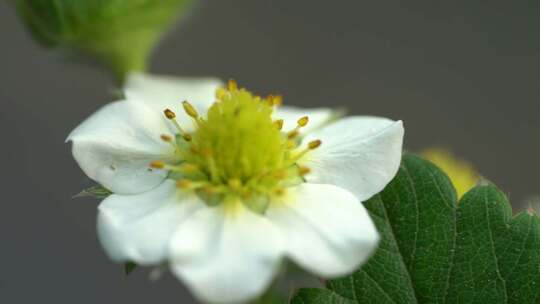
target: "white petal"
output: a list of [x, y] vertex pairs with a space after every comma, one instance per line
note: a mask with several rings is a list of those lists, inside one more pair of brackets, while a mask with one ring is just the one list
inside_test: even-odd
[[344, 188], [355, 194], [360, 201], [364, 201], [383, 190], [396, 174], [401, 160], [404, 131], [402, 122], [376, 117], [357, 117], [345, 118], [307, 135], [303, 143], [316, 139], [322, 140], [322, 145], [317, 149], [311, 152], [302, 160], [302, 164], [312, 169], [311, 173], [306, 176], [307, 181], [311, 183], [333, 184]]
[[167, 180], [158, 187], [142, 194], [132, 195], [111, 195], [100, 204], [99, 209], [97, 226], [99, 239], [108, 255], [114, 260], [119, 262], [132, 261], [144, 265], [154, 265], [167, 259], [169, 251], [169, 244], [171, 237], [183, 220], [196, 210], [205, 207], [204, 203], [193, 196], [182, 197], [173, 180]]
[[208, 109], [215, 101], [215, 90], [224, 84], [219, 79], [211, 78], [186, 78], [166, 76], [159, 76], [137, 73], [129, 75], [124, 88], [126, 97], [128, 100], [134, 100], [145, 104], [153, 108], [156, 112], [163, 116], [163, 110], [169, 109], [175, 112], [179, 122], [185, 129], [189, 131], [193, 130], [194, 126], [192, 119], [186, 115], [182, 107], [182, 101], [188, 100], [201, 115], [204, 115]]
[[379, 238], [375, 227], [369, 215], [361, 203], [347, 190], [331, 185], [306, 183], [289, 190], [283, 201], [271, 204], [266, 215], [282, 232], [287, 239], [286, 250], [289, 257], [298, 264], [309, 271], [326, 278], [330, 278], [348, 274], [356, 270], [358, 266], [366, 261], [376, 249]]
[[282, 254], [282, 244], [279, 232], [266, 218], [250, 211], [240, 204], [236, 204], [236, 208], [220, 206], [199, 211], [187, 221], [181, 225], [173, 237], [171, 247], [172, 271], [187, 284], [198, 299], [204, 302], [221, 303], [234, 303], [245, 302], [258, 296], [266, 289], [277, 272]]
[[82, 169], [87, 175], [115, 193], [131, 194], [149, 190], [162, 182], [165, 177], [166, 173], [159, 170], [150, 170], [148, 166], [153, 160], [168, 160], [173, 154], [173, 147], [160, 139], [161, 134], [171, 134], [162, 118], [143, 105], [129, 101], [121, 101], [108, 104], [88, 118], [69, 135], [67, 141], [73, 141], [72, 152], [74, 157]]
[[297, 120], [305, 116], [309, 116], [309, 122], [306, 126], [301, 129], [302, 132], [309, 132], [317, 129], [323, 126], [330, 121], [335, 114], [331, 109], [327, 108], [302, 108], [290, 106], [278, 106], [272, 116], [276, 119], [284, 119], [283, 131], [288, 131], [294, 129], [297, 125]]

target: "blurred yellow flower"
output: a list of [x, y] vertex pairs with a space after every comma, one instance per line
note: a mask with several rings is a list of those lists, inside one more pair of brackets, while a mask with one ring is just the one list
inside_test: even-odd
[[456, 158], [450, 151], [439, 148], [429, 148], [420, 153], [423, 157], [432, 162], [444, 171], [448, 176], [452, 182], [457, 192], [458, 198], [460, 198], [468, 191], [478, 183], [479, 176], [475, 169], [466, 161]]

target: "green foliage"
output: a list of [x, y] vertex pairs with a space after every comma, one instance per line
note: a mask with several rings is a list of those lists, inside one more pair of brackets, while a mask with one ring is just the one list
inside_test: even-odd
[[294, 296], [291, 301], [291, 304], [303, 304], [312, 303], [323, 304], [321, 303], [330, 304], [353, 304], [358, 303], [353, 300], [346, 298], [330, 290], [311, 288], [307, 288], [303, 289], [300, 289]]
[[47, 47], [60, 47], [83, 52], [97, 58], [113, 69], [119, 78], [124, 77], [130, 71], [144, 70], [148, 55], [165, 30], [170, 26], [180, 12], [190, 4], [192, 0], [21, 0], [12, 0], [15, 4], [19, 14], [37, 40]]
[[279, 304], [286, 303], [286, 298], [277, 290], [276, 286], [272, 286], [272, 287], [268, 289], [266, 293], [264, 294], [259, 298], [249, 303], [250, 304]]
[[432, 164], [415, 156], [405, 155], [398, 174], [385, 190], [365, 203], [382, 236], [379, 249], [367, 264], [350, 276], [327, 282], [326, 289], [302, 289], [295, 294], [291, 303], [309, 304], [366, 303], [540, 303], [540, 220], [537, 216], [524, 212], [512, 218], [511, 208], [505, 196], [493, 185], [478, 186], [467, 192], [458, 205], [455, 192], [447, 176]]

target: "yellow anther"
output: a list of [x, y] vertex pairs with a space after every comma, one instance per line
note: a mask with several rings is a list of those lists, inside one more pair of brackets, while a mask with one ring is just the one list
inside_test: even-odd
[[311, 171], [311, 169], [307, 167], [303, 166], [300, 166], [298, 169], [298, 171], [299, 175], [304, 176], [310, 173]]
[[322, 143], [322, 141], [320, 140], [314, 140], [308, 143], [308, 148], [311, 150], [318, 148]]
[[238, 90], [238, 86], [237, 82], [233, 79], [229, 79], [228, 84], [228, 90], [230, 91], [234, 91]]
[[296, 129], [293, 130], [288, 133], [288, 138], [291, 139], [297, 137], [299, 135], [299, 131]]
[[284, 120], [283, 119], [279, 119], [275, 121], [274, 122], [274, 123], [276, 126], [278, 130], [282, 130], [284, 122]]
[[168, 135], [163, 134], [161, 135], [160, 136], [160, 137], [163, 141], [168, 142], [172, 142], [172, 137]]
[[190, 117], [194, 118], [198, 118], [198, 113], [194, 107], [187, 101], [184, 101], [182, 102], [184, 110]]
[[297, 120], [297, 123], [299, 127], [303, 127], [307, 125], [309, 121], [309, 120], [308, 116], [305, 116]]
[[165, 109], [164, 112], [165, 116], [171, 121], [178, 130], [180, 134], [185, 134], [185, 132], [176, 119], [176, 115], [173, 111], [169, 109]]
[[265, 100], [269, 106], [274, 106], [274, 96], [272, 95], [268, 95], [265, 99]]
[[159, 169], [163, 169], [164, 168], [166, 164], [165, 162], [160, 160], [157, 160], [150, 163], [150, 165], [151, 168]]
[[177, 181], [176, 184], [177, 187], [183, 189], [188, 189], [192, 186], [192, 182], [189, 180], [185, 179], [181, 179]]
[[191, 135], [186, 133], [187, 134], [183, 134], [182, 136], [184, 139], [184, 140], [188, 141], [188, 142], [192, 140], [192, 136]]
[[216, 89], [215, 94], [216, 99], [220, 100], [227, 94], [227, 90], [225, 88], [221, 87], [220, 87]]
[[176, 115], [173, 111], [169, 109], [165, 109], [164, 112], [164, 113], [167, 118], [171, 120], [175, 118], [176, 116]]
[[283, 102], [283, 97], [281, 95], [277, 95], [275, 96], [274, 97], [273, 102], [274, 106], [278, 106], [282, 104]]

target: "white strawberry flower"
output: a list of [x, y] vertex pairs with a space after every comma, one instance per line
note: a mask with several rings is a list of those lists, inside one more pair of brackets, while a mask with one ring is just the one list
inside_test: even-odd
[[99, 205], [98, 222], [98, 236], [107, 254], [116, 262], [131, 261], [141, 265], [157, 265], [168, 263], [173, 273], [184, 282], [200, 301], [227, 303], [245, 302], [258, 296], [267, 288], [276, 274], [283, 259], [288, 258], [308, 271], [321, 277], [332, 278], [349, 274], [369, 258], [377, 246], [379, 235], [362, 202], [382, 190], [395, 175], [400, 164], [404, 131], [402, 122], [376, 117], [354, 116], [332, 121], [333, 113], [330, 109], [303, 109], [281, 106], [280, 96], [259, 97], [239, 88], [233, 80], [225, 87], [216, 79], [184, 79], [136, 74], [128, 79], [125, 89], [125, 100], [110, 103], [92, 115], [69, 135], [75, 159], [86, 174], [114, 193]]

